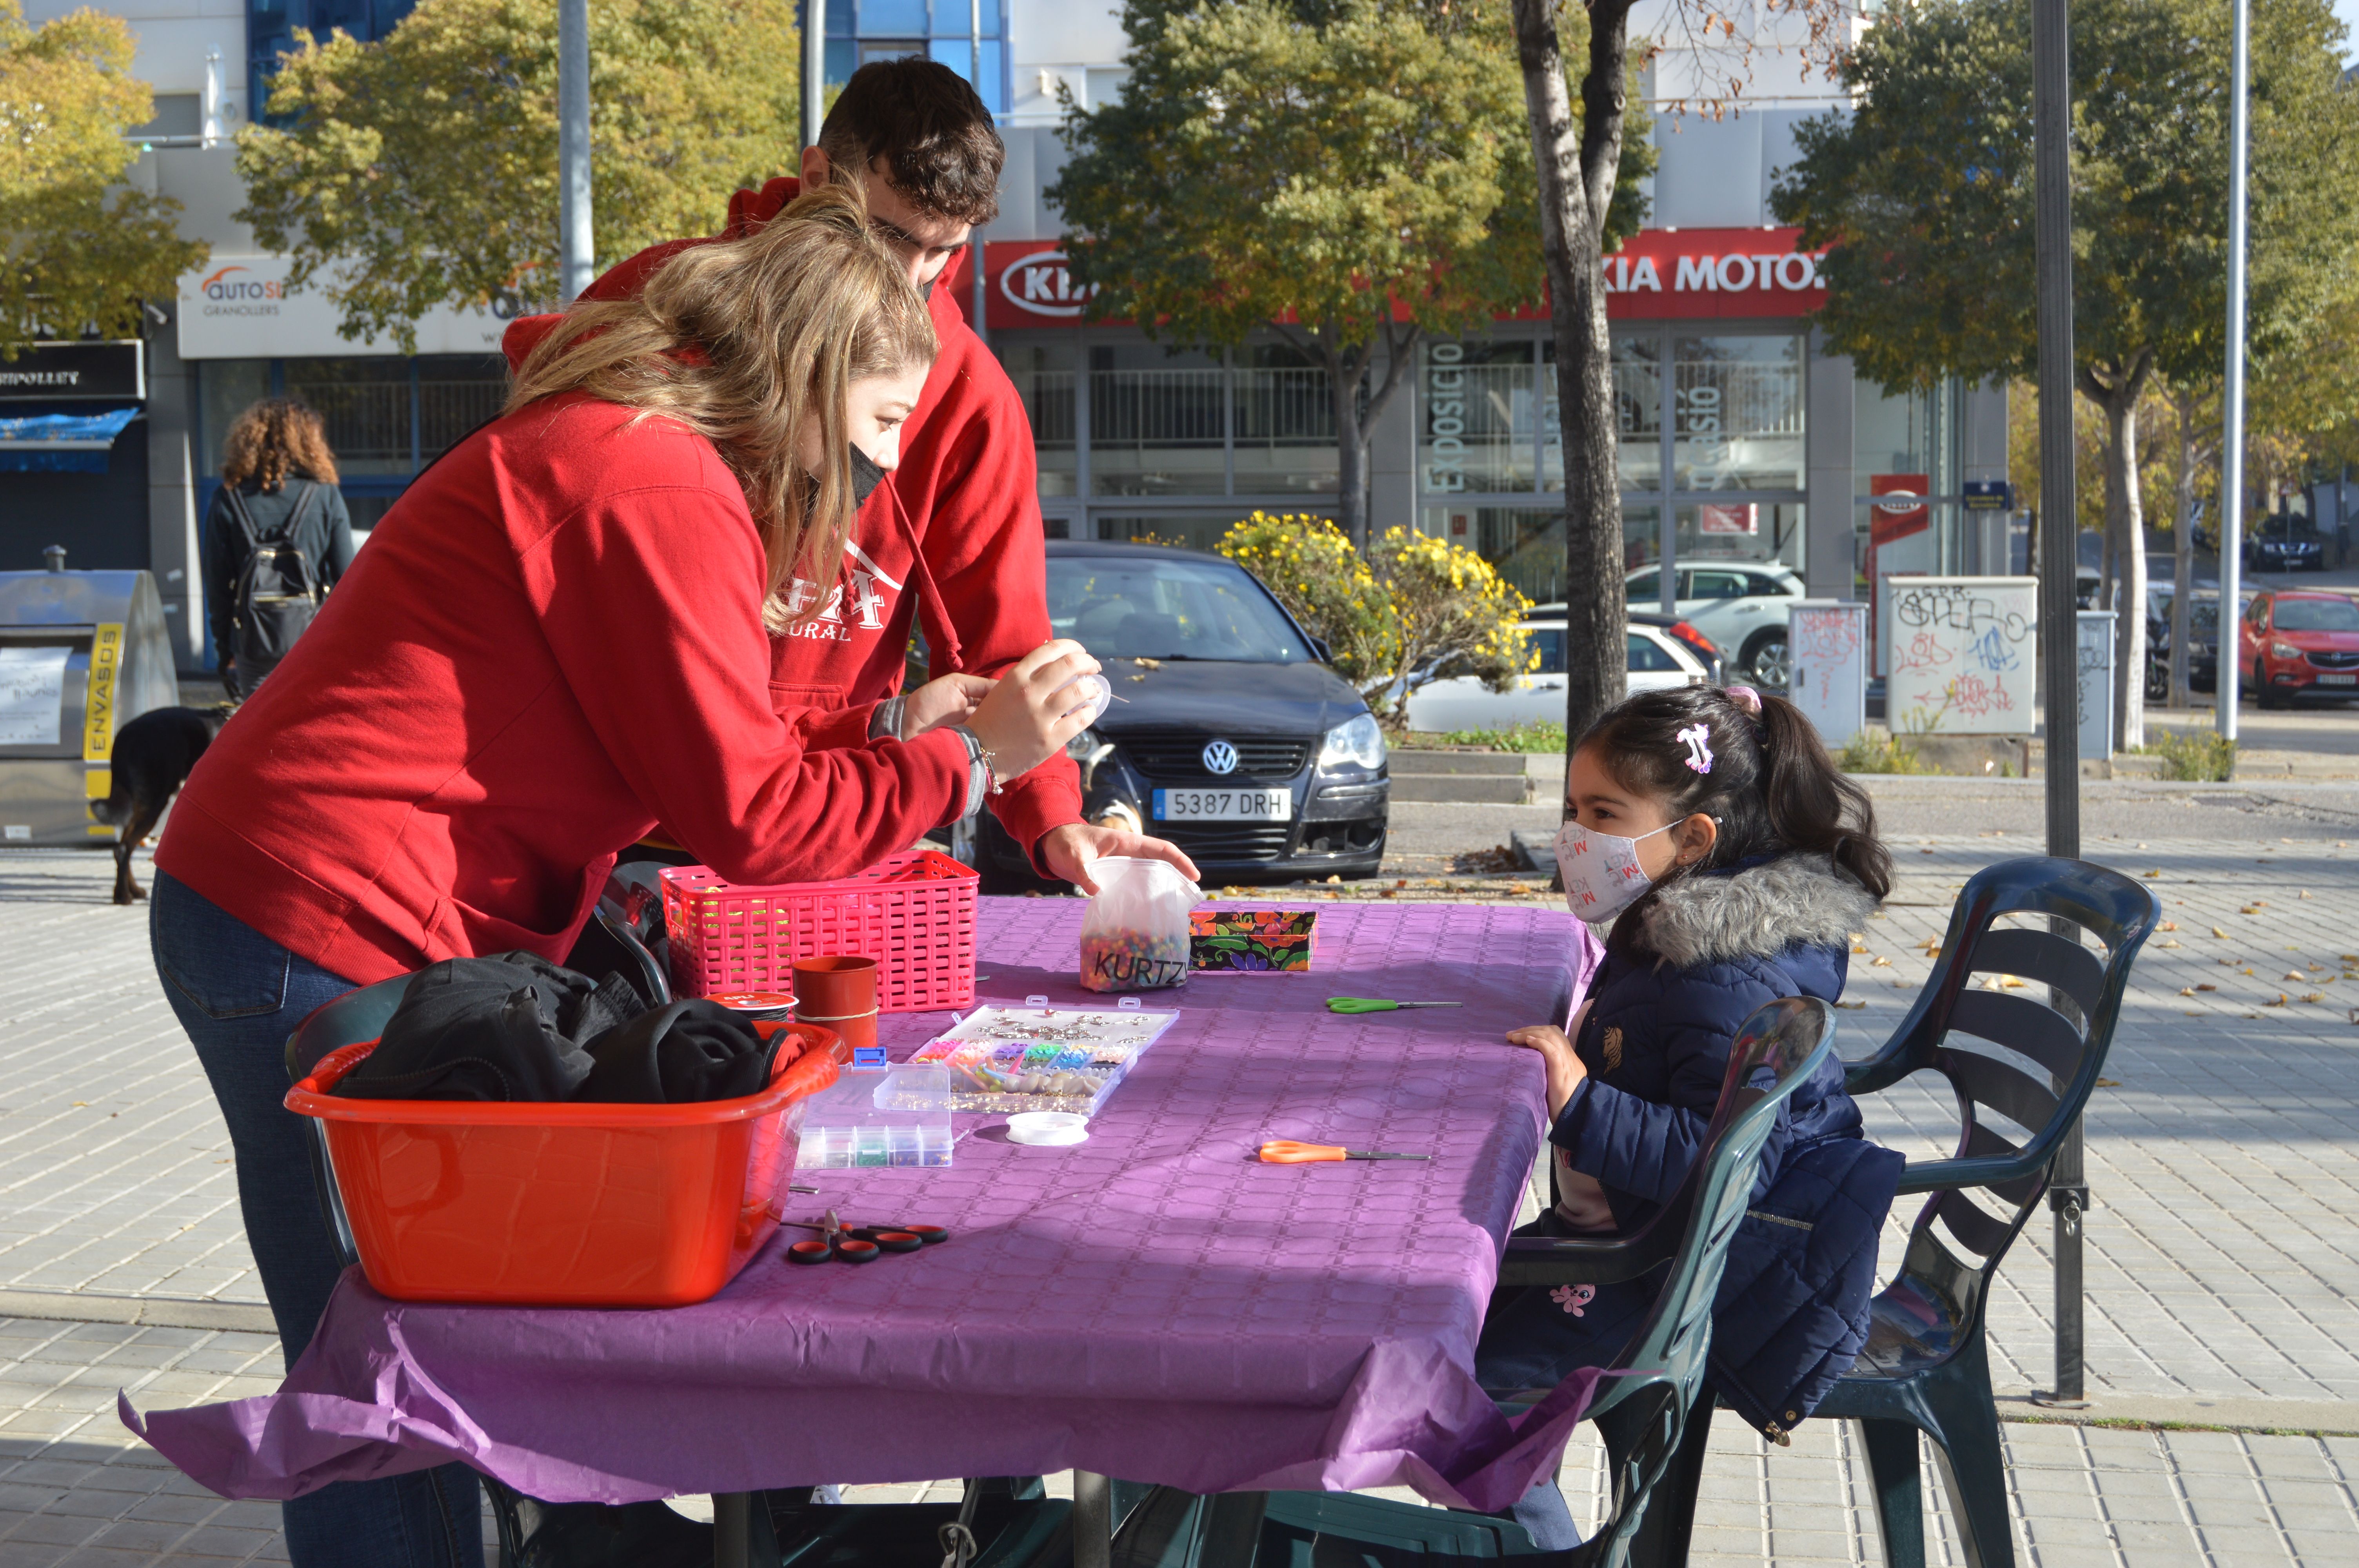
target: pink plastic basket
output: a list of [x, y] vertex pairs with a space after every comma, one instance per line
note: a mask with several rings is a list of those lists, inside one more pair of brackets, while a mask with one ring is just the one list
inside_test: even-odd
[[763, 886], [732, 886], [702, 866], [668, 869], [661, 875], [675, 994], [684, 997], [754, 989], [791, 990], [794, 961], [826, 955], [858, 955], [879, 960], [878, 1004], [886, 1013], [968, 1007], [973, 1000], [977, 872], [936, 851], [918, 850], [898, 854], [855, 876], [831, 881]]

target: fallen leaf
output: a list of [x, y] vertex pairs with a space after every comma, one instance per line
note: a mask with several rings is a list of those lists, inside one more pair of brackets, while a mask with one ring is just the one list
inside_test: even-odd
[[1871, 967], [1892, 967], [1892, 961], [1889, 957], [1879, 956], [1871, 960]]
[[2160, 948], [2179, 948], [2182, 945], [2174, 939], [2166, 939], [2156, 946]]
[[2195, 992], [2194, 989], [2190, 987], [2181, 989], [2179, 994], [2182, 996], [2193, 996]]
[[2164, 921], [2159, 923], [2158, 929], [2166, 933], [2176, 932], [2178, 928], [2177, 924], [2171, 921]]
[[2275, 1000], [2262, 1003], [2263, 1007], [2275, 1008], [2283, 1007], [2288, 1005], [2288, 999], [2286, 994], [2281, 992], [2277, 994]]
[[2215, 983], [2198, 983], [2192, 989], [2198, 992], [2215, 992], [2218, 989]]
[[2095, 1087], [2120, 1087], [2119, 1081], [2108, 1078], [2100, 1077], [2096, 1082]]
[[[1864, 1000], [1837, 1000], [1832, 1005], [1843, 1009], [1864, 1009], [1867, 1004]], [[2359, 1023], [2359, 1015], [2354, 1015], [2354, 1022]]]
[[2301, 981], [2307, 979], [2306, 975], [2299, 969], [2289, 970], [2279, 978], [2286, 980]]
[[2245, 975], [2249, 976], [2254, 976], [2257, 973], [2253, 967], [2247, 966], [2241, 968], [2240, 972]]
[[2012, 976], [2002, 977], [2002, 985], [2004, 989], [2024, 989], [2027, 983], [2022, 979]]
[[2158, 868], [2143, 873], [2144, 877], [2150, 880], [2158, 880], [2165, 874]]
[[71, 1103], [74, 1108], [86, 1108], [89, 1102], [76, 1101]]
[[2268, 901], [2258, 899], [2249, 901], [2251, 907], [2256, 909], [2268, 907]]
[[1850, 950], [1856, 955], [1864, 955], [1868, 950], [1864, 944], [1854, 944]]
[[2215, 938], [2227, 939], [2228, 934], [2223, 928], [2214, 925], [2212, 929], [2212, 934]]
[[2327, 1000], [2323, 992], [2312, 991], [2304, 994], [2300, 1000], [2307, 1003], [2322, 1003]]
[[2312, 897], [2305, 888], [2298, 892], [2297, 895], [2299, 899], [2307, 900]]

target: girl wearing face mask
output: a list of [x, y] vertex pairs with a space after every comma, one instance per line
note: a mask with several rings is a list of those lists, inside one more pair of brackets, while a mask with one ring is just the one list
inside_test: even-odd
[[[1596, 721], [1572, 752], [1557, 857], [1572, 912], [1607, 928], [1604, 958], [1568, 1030], [1536, 1024], [1506, 1037], [1544, 1059], [1557, 1204], [1529, 1233], [1562, 1235], [1634, 1230], [1674, 1195], [1699, 1154], [1740, 1023], [1764, 1002], [1803, 995], [1832, 1002], [1843, 993], [1851, 944], [1890, 886], [1891, 858], [1876, 838], [1870, 800], [1836, 770], [1809, 721], [1788, 702], [1739, 688], [1690, 687], [1633, 697]], [[1764, 1152], [1760, 1185], [1732, 1245], [1716, 1306], [1712, 1372], [1722, 1400], [1774, 1439], [1803, 1419], [1863, 1344], [1878, 1232], [1898, 1179], [1902, 1157], [1866, 1141], [1839, 1062], [1831, 1059], [1787, 1101]], [[1609, 1364], [1640, 1324], [1661, 1281], [1658, 1277], [1620, 1285], [1502, 1291], [1487, 1316], [1476, 1360], [1481, 1383], [1496, 1393], [1550, 1388], [1578, 1368]], [[1543, 1547], [1558, 1551], [1579, 1541], [1560, 1496], [1545, 1481], [1515, 1511]]]

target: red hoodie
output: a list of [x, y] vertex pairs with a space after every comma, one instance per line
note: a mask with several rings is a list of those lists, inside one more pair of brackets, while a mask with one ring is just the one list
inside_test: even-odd
[[[936, 287], [929, 301], [940, 351], [901, 438], [901, 463], [860, 513], [840, 580], [826, 587], [821, 615], [771, 643], [772, 703], [810, 733], [813, 745], [856, 745], [864, 741], [875, 706], [900, 689], [913, 612], [921, 612], [934, 676], [958, 670], [995, 676], [1050, 637], [1033, 438], [1025, 408], [1002, 367], [966, 323], [948, 287]], [[1081, 820], [1078, 768], [1060, 753], [1005, 787], [989, 804], [1012, 838], [1032, 852], [1051, 827]], [[799, 180], [784, 177], [733, 196], [722, 240], [755, 232], [799, 194]], [[607, 270], [586, 292], [595, 298], [630, 297], [672, 254], [712, 239], [687, 239], [651, 247]], [[559, 318], [540, 315], [511, 323], [503, 343], [512, 365], [518, 365]], [[797, 611], [821, 600], [821, 586], [798, 579], [788, 600]], [[912, 818], [907, 824], [912, 840], [937, 824]]]
[[710, 442], [671, 423], [575, 394], [538, 403], [474, 434], [414, 482], [385, 518], [289, 657], [223, 730], [192, 773], [158, 850], [158, 868], [300, 957], [363, 984], [445, 958], [524, 948], [558, 960], [570, 949], [618, 851], [664, 822], [688, 849], [731, 881], [768, 882], [838, 876], [880, 859], [963, 808], [970, 773], [964, 741], [945, 730], [908, 743], [855, 739], [823, 752], [777, 711], [764, 676], [773, 654], [760, 618], [766, 560], [741, 486]]

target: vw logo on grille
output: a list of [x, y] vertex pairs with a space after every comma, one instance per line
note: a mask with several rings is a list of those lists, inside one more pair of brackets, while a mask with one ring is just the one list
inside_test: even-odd
[[1210, 773], [1218, 775], [1225, 775], [1234, 772], [1238, 765], [1239, 756], [1235, 748], [1230, 741], [1215, 739], [1204, 747], [1201, 756], [1202, 763]]

